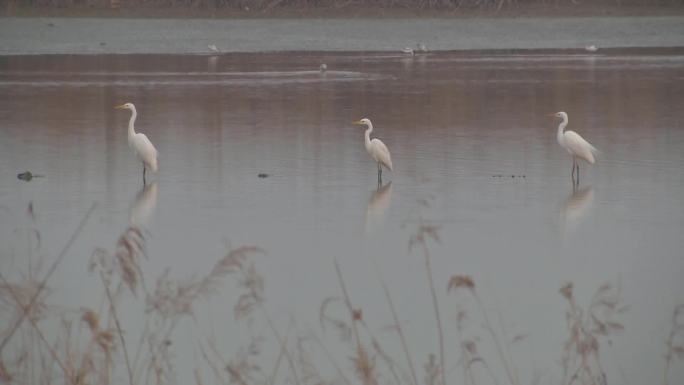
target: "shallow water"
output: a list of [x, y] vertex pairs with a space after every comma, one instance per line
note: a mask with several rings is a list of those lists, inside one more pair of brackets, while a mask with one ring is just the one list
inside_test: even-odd
[[[563, 376], [564, 345], [570, 336], [565, 313], [573, 308], [558, 290], [568, 282], [574, 283], [573, 303], [587, 314], [594, 297], [596, 316], [609, 331], [593, 333], [600, 346], [592, 374], [604, 372], [609, 383], [682, 383], [684, 362], [667, 358], [667, 340], [684, 343], [672, 322], [684, 323], [684, 313], [672, 319], [676, 306], [684, 303], [684, 128], [684, 56], [637, 54], [604, 55], [490, 55], [434, 54], [412, 57], [383, 54], [267, 54], [211, 56], [21, 56], [0, 58], [0, 265], [3, 277], [14, 284], [40, 281], [94, 203], [84, 227], [47, 282], [47, 307], [39, 322], [51, 342], [63, 339], [59, 319], [71, 319], [83, 335], [85, 326], [77, 321], [85, 307], [107, 315], [107, 300], [99, 272], [108, 270], [96, 257], [115, 253], [121, 234], [136, 238], [145, 251], [138, 259], [136, 296], [123, 284], [115, 262], [110, 283], [131, 356], [147, 334], [133, 366], [140, 383], [155, 382], [144, 368], [154, 355], [148, 346], [164, 346], [165, 382], [184, 384], [200, 376], [208, 383], [228, 381], [227, 371], [213, 372], [209, 360], [220, 368], [245, 356], [269, 375], [275, 366], [276, 383], [295, 382], [291, 367], [277, 358], [282, 344], [288, 345], [298, 376], [344, 382], [334, 365], [354, 383], [357, 379], [350, 357], [356, 354], [354, 340], [344, 341], [319, 312], [351, 322], [342, 301], [325, 301], [343, 296], [333, 261], [338, 262], [353, 308], [360, 309], [368, 330], [357, 322], [364, 345], [374, 354], [370, 332], [393, 360], [402, 382], [411, 383], [410, 371], [381, 282], [387, 285], [421, 384], [430, 353], [441, 363], [441, 339], [447, 384], [465, 384], [462, 362], [471, 360], [475, 382], [522, 383], [567, 383]], [[574, 191], [570, 180], [571, 160], [555, 142], [556, 123], [547, 114], [561, 110], [569, 113], [570, 126], [601, 150], [596, 166], [581, 165], [580, 187]], [[137, 130], [148, 135], [159, 151], [160, 170], [143, 190], [141, 168], [126, 145], [127, 112], [112, 107], [128, 100], [138, 106]], [[373, 119], [376, 134], [391, 149], [395, 171], [383, 173], [384, 186], [377, 189], [375, 167], [363, 148], [363, 129], [350, 123], [364, 116]], [[27, 383], [35, 382], [39, 371], [10, 365], [26, 349], [33, 360], [45, 349], [26, 320], [4, 349], [3, 360]], [[263, 250], [240, 260], [247, 278], [224, 258], [229, 249], [251, 244]], [[16, 319], [16, 309], [3, 281], [2, 338]], [[453, 275], [469, 275], [475, 283], [475, 295], [462, 287], [446, 292]], [[430, 266], [443, 332], [439, 337], [425, 261]], [[396, 380], [380, 355], [375, 365], [381, 384]], [[126, 383], [124, 360], [117, 352], [114, 378]], [[180, 288], [192, 293], [187, 307], [160, 297], [183, 298]], [[24, 183], [15, 176], [25, 170], [45, 176]], [[138, 235], [124, 232], [132, 224], [143, 230]], [[254, 337], [259, 354], [247, 354]], [[325, 75], [318, 72], [320, 62], [329, 66]], [[420, 233], [427, 248], [413, 241]], [[587, 319], [587, 330], [601, 326]], [[568, 358], [570, 372], [579, 363]]]

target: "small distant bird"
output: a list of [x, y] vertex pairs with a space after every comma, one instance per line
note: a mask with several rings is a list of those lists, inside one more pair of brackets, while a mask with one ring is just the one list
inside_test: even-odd
[[320, 72], [326, 72], [327, 70], [327, 65], [325, 63], [321, 63], [323, 64], [320, 64], [319, 69]]
[[373, 126], [371, 122], [368, 118], [364, 118], [352, 124], [368, 126], [365, 132], [365, 147], [367, 151], [377, 163], [378, 171], [378, 184], [382, 185], [382, 166], [383, 166], [391, 171], [393, 170], [390, 153], [386, 145], [380, 140], [376, 138], [370, 140], [370, 134], [373, 130]]
[[414, 50], [410, 47], [406, 47], [402, 49], [402, 52], [405, 54], [413, 56], [414, 54]]
[[214, 44], [210, 44], [207, 46], [209, 50], [213, 52], [218, 53], [220, 52], [218, 48]]
[[[558, 127], [557, 136], [557, 140], [560, 146], [564, 148], [573, 158], [573, 167], [571, 175], [574, 182], [578, 185], [579, 183], [579, 166], [577, 158], [583, 159], [584, 160], [591, 164], [595, 164], [595, 155], [593, 155], [599, 151], [574, 131], [563, 131], [568, 123], [568, 115], [564, 112], [561, 111], [551, 115], [562, 120]], [[577, 178], [575, 181], [575, 169], [576, 171]]]
[[424, 53], [426, 53], [429, 51], [424, 43], [417, 43], [417, 51]]
[[599, 49], [594, 45], [587, 45], [589, 46], [585, 46], [585, 50], [589, 52], [595, 52]]
[[124, 103], [126, 104], [116, 106], [115, 109], [128, 109], [132, 113], [129, 121], [128, 132], [128, 141], [129, 145], [134, 151], [139, 160], [141, 160], [143, 164], [143, 184], [146, 183], [145, 179], [146, 169], [149, 168], [155, 173], [158, 169], [158, 164], [157, 160], [158, 152], [146, 135], [142, 133], [136, 133], [134, 129], [134, 124], [137, 117], [137, 112], [135, 106], [131, 103]]

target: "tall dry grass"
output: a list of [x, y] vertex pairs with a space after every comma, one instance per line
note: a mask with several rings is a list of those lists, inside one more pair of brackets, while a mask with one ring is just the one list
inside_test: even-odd
[[671, 314], [671, 328], [666, 341], [666, 347], [665, 362], [663, 378], [663, 385], [670, 385], [670, 379], [669, 377], [670, 369], [676, 359], [680, 360], [684, 360], [684, 304], [677, 305]]
[[[453, 274], [446, 283], [436, 282], [433, 272], [431, 246], [441, 240], [439, 227], [421, 220], [408, 243], [408, 250], [422, 258], [427, 283], [424, 288], [430, 300], [435, 324], [419, 326], [430, 332], [425, 338], [435, 349], [425, 357], [417, 357], [407, 338], [401, 314], [374, 258], [375, 274], [391, 316], [389, 327], [378, 328], [368, 322], [367, 315], [377, 312], [376, 308], [362, 309], [354, 297], [356, 281], [335, 258], [331, 263], [338, 283], [330, 287], [338, 293], [322, 299], [318, 315], [320, 327], [300, 326], [302, 321], [293, 315], [274, 318], [267, 299], [267, 285], [259, 270], [266, 252], [255, 245], [231, 248], [200, 277], [175, 277], [169, 269], [156, 277], [145, 276], [146, 233], [134, 227], [126, 228], [109, 251], [105, 248], [96, 250], [89, 264], [90, 274], [101, 282], [101, 303], [88, 307], [64, 310], [50, 303], [48, 282], [53, 266], [39, 279], [13, 281], [0, 272], [0, 304], [6, 324], [0, 331], [5, 346], [0, 352], [0, 381], [16, 384], [168, 384], [177, 381], [174, 351], [191, 349], [197, 357], [191, 374], [195, 384], [275, 385], [285, 383], [299, 384], [432, 385], [452, 383], [470, 385], [490, 383], [515, 385], [548, 383], [602, 385], [607, 383], [602, 361], [604, 346], [626, 329], [620, 319], [629, 308], [623, 304], [620, 285], [605, 284], [599, 287], [585, 306], [576, 298], [573, 284], [566, 284], [559, 290], [566, 307], [566, 341], [560, 348], [561, 379], [535, 372], [528, 379], [521, 375], [521, 358], [516, 347], [529, 339], [526, 333], [509, 333], [502, 313], [495, 307], [489, 307], [474, 278], [466, 274]], [[236, 346], [216, 338], [211, 330], [201, 328], [192, 346], [177, 346], [172, 342], [183, 319], [198, 326], [196, 315], [202, 305], [225, 292], [226, 285], [232, 285], [232, 319], [225, 319], [226, 325], [243, 329], [247, 344]], [[664, 338], [666, 349], [663, 384], [670, 384], [669, 374], [677, 359], [684, 359], [684, 306], [678, 306], [672, 314], [672, 329]], [[121, 314], [130, 314], [135, 305], [144, 310], [143, 325], [127, 325]], [[446, 322], [442, 319], [445, 308], [455, 311], [456, 318]], [[448, 330], [453, 330], [457, 344], [446, 338]], [[447, 348], [459, 359], [447, 362]], [[445, 288], [445, 297], [440, 300], [437, 287]], [[66, 248], [77, 238], [79, 229]]]
[[602, 365], [600, 352], [602, 340], [609, 341], [615, 334], [624, 331], [624, 325], [618, 321], [619, 316], [628, 310], [628, 306], [622, 304], [621, 290], [619, 286], [615, 287], [607, 283], [597, 289], [586, 308], [580, 307], [575, 297], [572, 283], [567, 283], [559, 291], [567, 302], [566, 319], [569, 336], [564, 346], [562, 358], [564, 376], [563, 383], [569, 385], [574, 383], [585, 384], [606, 385], [606, 375]]

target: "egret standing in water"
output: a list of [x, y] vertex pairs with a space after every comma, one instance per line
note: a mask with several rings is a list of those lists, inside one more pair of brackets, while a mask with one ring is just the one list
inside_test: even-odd
[[135, 132], [134, 126], [137, 116], [137, 112], [135, 106], [131, 103], [126, 103], [115, 107], [117, 109], [128, 109], [132, 113], [129, 121], [128, 130], [128, 141], [129, 145], [134, 151], [139, 160], [141, 160], [143, 164], [143, 183], [146, 183], [145, 179], [146, 169], [149, 168], [155, 173], [158, 169], [157, 157], [158, 153], [154, 146], [145, 134]]
[[382, 166], [392, 171], [392, 163], [390, 153], [386, 145], [380, 140], [376, 138], [370, 140], [370, 134], [373, 130], [373, 126], [371, 122], [367, 117], [353, 123], [355, 124], [368, 126], [365, 132], [365, 148], [371, 156], [377, 163], [378, 171], [378, 184], [382, 185]]
[[[573, 166], [571, 175], [574, 182], [579, 186], [579, 164], [577, 158], [583, 159], [584, 160], [591, 164], [595, 164], [595, 158], [594, 154], [598, 152], [596, 148], [574, 131], [563, 131], [568, 123], [568, 115], [563, 111], [550, 115], [562, 119], [562, 120], [558, 127], [557, 136], [557, 141], [573, 158]], [[576, 169], [576, 179], [575, 181], [575, 171]]]

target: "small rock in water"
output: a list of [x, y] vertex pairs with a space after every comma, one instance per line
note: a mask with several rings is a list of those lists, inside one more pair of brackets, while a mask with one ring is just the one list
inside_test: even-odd
[[260, 178], [266, 178], [270, 175], [266, 173], [259, 173], [258, 176]]
[[50, 27], [54, 27], [55, 25], [51, 22], [50, 22], [46, 25]]

